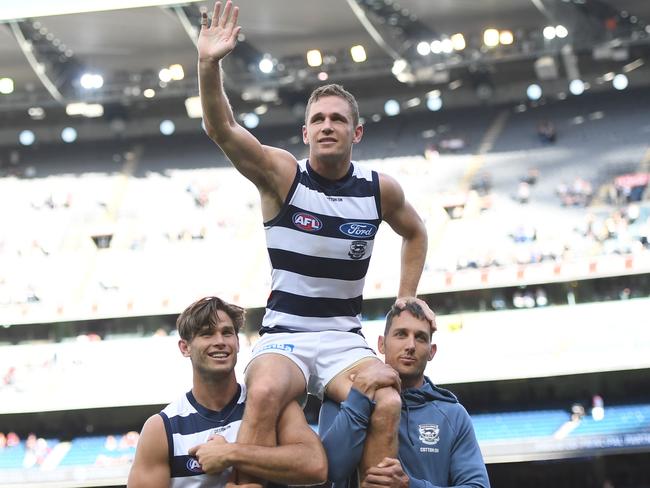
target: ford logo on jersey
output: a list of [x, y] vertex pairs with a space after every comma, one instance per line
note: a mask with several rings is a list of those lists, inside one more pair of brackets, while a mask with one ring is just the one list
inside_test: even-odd
[[199, 462], [194, 458], [189, 458], [186, 463], [186, 467], [190, 472], [199, 473], [203, 473], [202, 467], [201, 466]]
[[303, 212], [298, 212], [293, 215], [292, 220], [295, 226], [302, 230], [310, 232], [314, 232], [320, 230], [322, 227], [322, 222], [316, 217], [310, 214]]
[[377, 228], [375, 225], [367, 223], [359, 222], [353, 222], [349, 223], [343, 224], [338, 228], [342, 233], [352, 237], [358, 238], [360, 237], [365, 238], [369, 238], [375, 235]]

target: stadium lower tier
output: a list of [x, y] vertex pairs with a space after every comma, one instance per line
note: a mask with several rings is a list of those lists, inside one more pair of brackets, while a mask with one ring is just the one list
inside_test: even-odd
[[[650, 451], [650, 404], [607, 406], [601, 419], [595, 415], [561, 409], [480, 414], [471, 416], [486, 464], [497, 463], [576, 458], [592, 455], [616, 454]], [[54, 439], [35, 439], [19, 440], [14, 437], [13, 444], [0, 449], [0, 486], [44, 486], [65, 479], [80, 483], [64, 486], [106, 486], [106, 483], [123, 484], [134, 456], [138, 437], [136, 431], [122, 435], [78, 437], [69, 441]]]

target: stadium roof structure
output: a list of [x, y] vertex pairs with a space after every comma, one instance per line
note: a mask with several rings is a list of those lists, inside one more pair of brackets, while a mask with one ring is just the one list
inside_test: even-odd
[[[580, 80], [576, 91], [610, 89], [615, 74], [626, 74], [632, 87], [650, 81], [647, 62], [650, 51], [650, 3], [645, 0], [385, 0], [275, 1], [239, 0], [243, 38], [225, 63], [229, 95], [238, 113], [256, 112], [268, 124], [300, 120], [307, 92], [326, 81], [342, 83], [359, 97], [368, 113], [381, 112], [387, 97], [394, 97], [407, 109], [424, 109], [427, 97], [442, 97], [446, 107], [526, 99], [526, 88], [532, 83], [542, 85], [544, 96], [568, 96], [570, 81]], [[67, 118], [65, 107], [73, 102], [102, 104], [104, 119], [186, 116], [185, 100], [197, 95], [195, 42], [201, 9], [212, 10], [212, 2], [194, 1], [175, 3], [165, 0], [117, 0], [102, 2], [24, 0], [0, 12], [0, 111], [3, 115], [0, 130], [45, 117], [49, 124]], [[363, 45], [366, 61], [355, 63], [349, 49]], [[307, 50], [320, 51], [320, 66], [308, 65]], [[266, 58], [269, 72], [261, 72], [259, 62]], [[101, 75], [101, 81], [91, 77], [81, 81], [82, 74]]]

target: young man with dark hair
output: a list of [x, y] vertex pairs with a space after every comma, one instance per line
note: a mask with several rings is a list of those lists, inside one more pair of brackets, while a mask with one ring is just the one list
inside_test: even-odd
[[[237, 122], [223, 87], [220, 61], [235, 48], [241, 27], [237, 23], [239, 9], [228, 0], [222, 10], [221, 2], [216, 2], [211, 22], [204, 12], [198, 43], [198, 67], [200, 92], [206, 131], [239, 171], [256, 186], [259, 192], [272, 271], [272, 284], [261, 331], [263, 336], [255, 347], [245, 375], [249, 396], [239, 441], [258, 445], [273, 445], [278, 414], [289, 400], [302, 397], [308, 392], [321, 398], [325, 395], [338, 401], [346, 397], [351, 384], [350, 377], [378, 360], [359, 332], [363, 287], [378, 226], [385, 220], [402, 239], [401, 270], [398, 297], [415, 297], [427, 250], [427, 236], [424, 224], [412, 206], [406, 201], [403, 190], [395, 179], [351, 162], [352, 146], [361, 141], [363, 133], [357, 104], [353, 96], [337, 84], [316, 89], [309, 100], [302, 129], [303, 142], [309, 146], [309, 159], [299, 161], [287, 151], [262, 144]], [[395, 388], [377, 388], [376, 401], [383, 406], [374, 413], [385, 427], [371, 434], [361, 462], [364, 467], [374, 465], [386, 456], [396, 455], [400, 400]], [[398, 384], [396, 374], [392, 383]]]
[[232, 468], [258, 478], [286, 484], [318, 484], [325, 480], [327, 462], [321, 443], [306, 422], [297, 402], [290, 402], [280, 415], [277, 428], [279, 445], [275, 447], [262, 447], [235, 443], [244, 410], [246, 395], [245, 387], [237, 383], [234, 370], [239, 349], [238, 333], [244, 322], [244, 309], [215, 297], [206, 297], [190, 305], [177, 319], [177, 329], [180, 335], [179, 348], [182, 354], [190, 359], [193, 371], [193, 385], [190, 391], [155, 415], [151, 416], [144, 425], [128, 480], [128, 488], [193, 487], [225, 487], [232, 476]]
[[[451, 392], [436, 386], [424, 374], [425, 368], [436, 352], [437, 346], [431, 341], [435, 323], [432, 328], [418, 303], [408, 302], [403, 308], [392, 307], [387, 316], [384, 336], [379, 336], [378, 350], [385, 355], [385, 365], [378, 365], [360, 372], [355, 378], [348, 398], [340, 405], [328, 400], [323, 404], [319, 426], [329, 462], [329, 478], [336, 488], [351, 488], [359, 485], [363, 488], [433, 488], [442, 487], [489, 488], [489, 479], [468, 413]], [[381, 380], [388, 370], [396, 370], [401, 380], [402, 412], [399, 431], [399, 457], [385, 459], [356, 478], [355, 471], [368, 429], [380, 428], [372, 424], [371, 413], [374, 407], [373, 390], [367, 386]]]

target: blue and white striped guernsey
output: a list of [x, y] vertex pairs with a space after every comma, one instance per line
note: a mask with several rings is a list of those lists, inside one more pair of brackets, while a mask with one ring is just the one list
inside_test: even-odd
[[313, 171], [306, 159], [298, 162], [296, 177], [278, 217], [265, 223], [266, 239], [272, 270], [272, 290], [268, 300], [261, 332], [350, 331], [359, 330], [363, 288], [376, 234], [381, 221], [381, 210], [378, 173], [353, 163], [346, 177], [336, 181], [327, 180]]
[[168, 441], [171, 478], [170, 488], [224, 487], [232, 471], [231, 467], [219, 474], [213, 475], [205, 474], [201, 469], [196, 459], [189, 456], [188, 452], [190, 448], [207, 441], [211, 435], [218, 434], [222, 436], [229, 442], [235, 442], [243, 415], [246, 395], [245, 386], [239, 385], [238, 391], [231, 402], [218, 412], [207, 409], [197, 402], [191, 391], [163, 409], [160, 413], [163, 419]]

